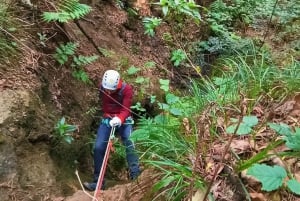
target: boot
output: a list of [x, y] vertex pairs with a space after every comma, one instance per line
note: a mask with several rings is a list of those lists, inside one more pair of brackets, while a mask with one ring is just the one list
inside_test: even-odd
[[[83, 185], [86, 190], [91, 191], [95, 191], [95, 190], [97, 186], [97, 182], [89, 182], [91, 183], [87, 182], [84, 182]], [[105, 190], [105, 182], [103, 181], [101, 188], [101, 190]]]

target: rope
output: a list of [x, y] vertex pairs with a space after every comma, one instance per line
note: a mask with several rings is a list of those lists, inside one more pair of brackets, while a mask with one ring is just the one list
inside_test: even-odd
[[117, 104], [119, 105], [133, 114], [134, 114], [139, 117], [142, 118], [144, 118], [142, 116], [136, 113], [129, 108], [128, 108], [122, 104], [117, 101], [117, 100], [112, 97], [107, 93], [103, 90], [102, 90], [100, 86], [99, 90], [107, 96], [113, 101]]
[[113, 126], [110, 133], [108, 144], [106, 148], [106, 150], [103, 162], [101, 168], [96, 187], [93, 198], [93, 201], [97, 201], [97, 197], [99, 193], [102, 186], [104, 176], [107, 164], [107, 163], [109, 156], [110, 151], [112, 147], [112, 139], [114, 138], [115, 126]]
[[[93, 195], [92, 197], [88, 192], [86, 192], [83, 186], [80, 178], [78, 172], [77, 168], [75, 172], [75, 173], [79, 182], [82, 189], [85, 194], [89, 197], [94, 199]], [[100, 201], [97, 199], [96, 197], [96, 201]]]

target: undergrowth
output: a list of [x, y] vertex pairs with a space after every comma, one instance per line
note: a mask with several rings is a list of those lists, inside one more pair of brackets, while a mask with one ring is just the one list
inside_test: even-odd
[[[132, 138], [137, 143], [141, 156], [142, 162], [150, 166], [157, 168], [161, 172], [163, 180], [154, 186], [154, 190], [158, 197], [163, 193], [167, 200], [179, 200], [187, 196], [190, 182], [196, 177], [197, 184], [194, 190], [205, 187], [206, 181], [201, 177], [204, 175], [193, 175], [193, 159], [197, 155], [196, 143], [199, 138], [197, 117], [210, 103], [214, 102], [218, 109], [211, 111], [212, 124], [210, 128], [211, 132], [211, 140], [219, 138], [218, 133], [215, 128], [217, 128], [217, 118], [223, 115], [224, 120], [228, 118], [226, 113], [229, 107], [231, 111], [240, 112], [239, 108], [234, 105], [242, 101], [240, 93], [242, 92], [245, 97], [250, 100], [247, 106], [247, 113], [251, 112], [254, 106], [258, 104], [260, 100], [258, 97], [265, 96], [273, 97], [274, 100], [282, 100], [292, 93], [298, 91], [297, 86], [300, 86], [299, 73], [299, 62], [295, 61], [283, 69], [278, 68], [273, 62], [268, 51], [264, 49], [260, 50], [252, 43], [251, 48], [246, 52], [237, 52], [230, 57], [226, 57], [218, 60], [219, 71], [214, 77], [198, 80], [191, 80], [190, 90], [191, 94], [186, 98], [173, 95], [168, 91], [166, 91], [165, 103], [158, 103], [161, 107], [162, 113], [154, 118], [144, 119], [139, 122], [138, 127], [133, 133]], [[190, 125], [190, 135], [185, 135], [186, 130], [182, 128], [182, 123], [184, 118], [188, 118]], [[278, 95], [275, 90], [279, 86], [285, 92]], [[279, 83], [277, 78], [284, 78]], [[173, 113], [171, 107], [177, 111]]]
[[8, 1], [1, 1], [0, 4], [0, 59], [2, 64], [7, 63], [5, 64], [9, 64], [13, 59], [12, 58], [16, 57], [18, 54], [18, 45], [14, 38], [18, 33], [18, 25], [15, 19], [14, 14], [14, 5]]

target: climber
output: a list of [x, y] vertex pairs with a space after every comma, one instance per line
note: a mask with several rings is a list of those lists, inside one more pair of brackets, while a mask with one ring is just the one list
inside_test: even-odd
[[[140, 174], [139, 159], [134, 147], [133, 142], [129, 138], [132, 131], [133, 124], [133, 120], [131, 116], [131, 112], [130, 108], [132, 103], [133, 93], [132, 87], [121, 80], [120, 75], [117, 71], [113, 70], [108, 70], [103, 74], [102, 82], [99, 87], [100, 96], [101, 102], [101, 106], [103, 113], [102, 120], [98, 128], [97, 133], [94, 149], [94, 173], [92, 182], [86, 182], [83, 184], [86, 189], [90, 191], [94, 191], [96, 187], [100, 171], [102, 166], [103, 160], [108, 143], [109, 137], [112, 127], [116, 127], [116, 135], [119, 135], [126, 150], [126, 157], [129, 170], [129, 180], [135, 180]], [[102, 183], [101, 188], [103, 191], [105, 182]]]

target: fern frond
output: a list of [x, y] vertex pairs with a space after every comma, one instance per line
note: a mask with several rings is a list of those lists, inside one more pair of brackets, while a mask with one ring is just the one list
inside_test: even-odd
[[68, 57], [74, 55], [76, 49], [78, 45], [78, 44], [70, 42], [69, 41], [66, 45], [62, 44], [58, 45], [60, 46], [56, 48], [56, 53], [53, 55], [56, 60], [62, 65], [64, 64], [68, 61]]
[[57, 21], [63, 23], [73, 20], [79, 19], [87, 14], [91, 11], [91, 7], [85, 4], [82, 4], [77, 1], [79, 0], [62, 0], [58, 7], [58, 12], [44, 12], [42, 16], [43, 20], [47, 22], [53, 21]]
[[78, 57], [74, 56], [73, 59], [73, 64], [74, 68], [76, 65], [77, 67], [82, 66], [93, 63], [93, 62], [99, 58], [100, 57], [96, 55], [90, 56], [85, 56], [79, 55]]

